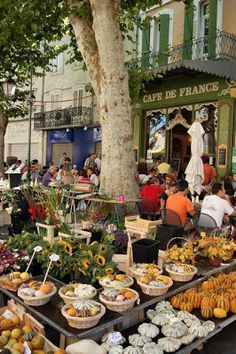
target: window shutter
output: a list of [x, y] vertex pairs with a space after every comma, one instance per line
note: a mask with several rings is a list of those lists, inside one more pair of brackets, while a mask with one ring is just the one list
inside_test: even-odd
[[209, 47], [208, 56], [210, 59], [215, 58], [216, 54], [216, 40], [217, 22], [217, 8], [218, 0], [211, 0], [209, 4], [210, 6], [209, 13], [210, 11], [209, 22]]
[[184, 28], [184, 42], [183, 55], [183, 59], [191, 59], [192, 57], [192, 50], [193, 30], [193, 24], [194, 12], [194, 8], [193, 1], [190, 1], [192, 2], [188, 5], [185, 5], [185, 9]]
[[149, 60], [150, 42], [150, 26], [144, 28], [142, 32], [142, 67], [144, 68], [148, 68], [149, 66]]
[[64, 60], [64, 56], [63, 53], [61, 53], [58, 55], [57, 62], [57, 71], [62, 71], [63, 69]]
[[168, 63], [168, 59], [169, 53], [168, 55], [169, 43], [169, 28], [170, 16], [167, 14], [161, 14], [160, 17], [160, 38], [159, 53], [160, 51], [159, 60], [159, 64], [162, 65], [166, 64]]

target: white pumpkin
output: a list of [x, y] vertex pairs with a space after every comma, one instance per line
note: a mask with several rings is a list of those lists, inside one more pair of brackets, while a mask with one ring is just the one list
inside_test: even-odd
[[143, 349], [137, 346], [136, 347], [134, 346], [128, 346], [125, 350], [124, 348], [123, 354], [144, 354], [144, 353]]
[[[110, 341], [110, 335], [114, 332], [109, 332], [105, 334], [102, 338], [102, 342], [107, 342], [109, 346], [110, 345], [115, 345], [111, 342]], [[116, 342], [116, 345], [123, 345], [126, 341], [126, 339], [122, 336], [120, 332], [115, 332], [120, 334], [120, 340]]]
[[166, 338], [160, 338], [158, 341], [158, 345], [160, 345], [163, 349], [165, 352], [169, 353], [177, 351], [180, 347], [182, 343], [181, 340], [180, 340], [176, 338], [164, 337]]
[[173, 323], [163, 326], [162, 329], [162, 333], [167, 337], [178, 338], [183, 336], [187, 334], [188, 333], [188, 329], [186, 325], [184, 323], [180, 322], [175, 322], [177, 323]]
[[157, 304], [155, 308], [156, 312], [162, 311], [166, 309], [173, 310], [173, 307], [169, 301], [166, 301], [164, 300], [158, 303]]
[[157, 315], [153, 318], [152, 318], [151, 322], [156, 325], [159, 326], [163, 326], [169, 324], [171, 318], [168, 314], [162, 313], [158, 314], [155, 314]]
[[178, 311], [177, 316], [178, 319], [182, 321], [186, 320], [184, 319], [192, 318], [193, 315], [190, 313], [186, 311]]
[[107, 351], [104, 347], [99, 345], [94, 341], [89, 339], [85, 339], [75, 343], [71, 344], [66, 347], [66, 353], [69, 354], [86, 354], [90, 353], [95, 354], [106, 354], [107, 352]]
[[145, 344], [143, 348], [144, 354], [163, 354], [163, 350], [161, 346], [160, 346], [154, 342], [149, 343]]
[[138, 332], [143, 336], [149, 337], [151, 338], [155, 338], [160, 332], [159, 328], [155, 325], [151, 323], [142, 323], [138, 328]]
[[195, 325], [199, 324], [200, 326], [201, 323], [199, 319], [195, 316], [187, 318], [183, 321], [188, 327], [190, 327], [194, 324], [197, 324]]
[[136, 346], [143, 347], [144, 345], [145, 344], [151, 342], [151, 338], [149, 337], [143, 336], [139, 334], [133, 334], [128, 337], [128, 340], [131, 345]]
[[110, 345], [106, 342], [102, 343], [101, 346], [107, 350], [108, 351], [109, 351]]
[[123, 352], [123, 347], [120, 345], [113, 345], [115, 346], [111, 346], [109, 349], [108, 354], [122, 354]]
[[213, 321], [207, 320], [209, 321], [206, 321], [201, 325], [208, 330], [208, 333], [212, 332], [215, 328], [215, 323]]
[[187, 345], [191, 343], [192, 343], [195, 338], [195, 335], [193, 334], [188, 334], [184, 336], [179, 338], [181, 341], [183, 345]]
[[199, 338], [203, 338], [207, 336], [208, 332], [209, 333], [207, 328], [200, 324], [200, 325], [196, 323], [194, 323], [188, 330], [188, 332], [195, 335], [195, 337]]
[[153, 317], [154, 318], [156, 315], [156, 311], [152, 309], [149, 309], [146, 313], [147, 316], [151, 321]]

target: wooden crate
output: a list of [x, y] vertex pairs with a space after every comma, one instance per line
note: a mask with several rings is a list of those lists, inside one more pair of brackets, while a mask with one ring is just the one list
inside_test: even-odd
[[127, 253], [125, 254], [114, 254], [112, 258], [112, 259], [116, 264], [117, 262], [118, 268], [119, 270], [126, 273], [127, 275], [129, 272], [129, 268], [133, 263], [133, 257], [131, 241], [130, 235], [128, 233], [128, 240], [127, 249]]
[[128, 229], [136, 230], [145, 233], [154, 233], [156, 229], [157, 225], [161, 224], [161, 220], [157, 220], [153, 221], [143, 219], [138, 216], [140, 215], [136, 215], [134, 216], [129, 216], [125, 218], [125, 227]]
[[48, 235], [44, 237], [44, 240], [47, 241], [51, 244], [53, 244], [54, 240], [56, 226], [54, 225], [48, 225], [40, 223], [36, 223], [37, 231], [39, 234], [41, 229], [42, 231], [42, 229], [46, 230], [47, 234]]

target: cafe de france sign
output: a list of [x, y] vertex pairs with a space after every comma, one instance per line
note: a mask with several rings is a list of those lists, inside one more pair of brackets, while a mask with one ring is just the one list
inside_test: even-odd
[[143, 96], [143, 101], [144, 103], [160, 101], [166, 101], [172, 99], [184, 97], [194, 96], [213, 92], [217, 92], [219, 89], [219, 82], [215, 81], [217, 82], [212, 82], [204, 83], [192, 86], [188, 86], [174, 89], [170, 90], [166, 90], [161, 92], [157, 92], [149, 94]]

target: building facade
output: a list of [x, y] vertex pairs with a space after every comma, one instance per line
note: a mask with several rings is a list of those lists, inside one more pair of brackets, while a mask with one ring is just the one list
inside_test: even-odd
[[193, 121], [197, 118], [201, 120], [205, 132], [204, 139], [204, 154], [208, 155], [215, 164], [220, 175], [231, 172], [232, 152], [235, 145], [235, 100], [232, 93], [232, 87], [236, 78], [236, 26], [233, 21], [229, 21], [236, 8], [235, 1], [221, 0], [202, 1], [198, 0], [192, 1], [192, 6], [186, 6], [181, 2], [169, 1], [165, 0], [162, 6], [155, 6], [142, 16], [148, 15], [152, 17], [150, 26], [140, 31], [138, 44], [139, 52], [136, 65], [141, 66], [153, 74], [154, 79], [148, 83], [138, 105], [134, 109], [134, 122], [135, 144], [139, 150], [139, 156], [150, 159], [159, 154], [164, 154], [176, 169], [184, 171], [191, 156], [191, 141], [187, 131]]

